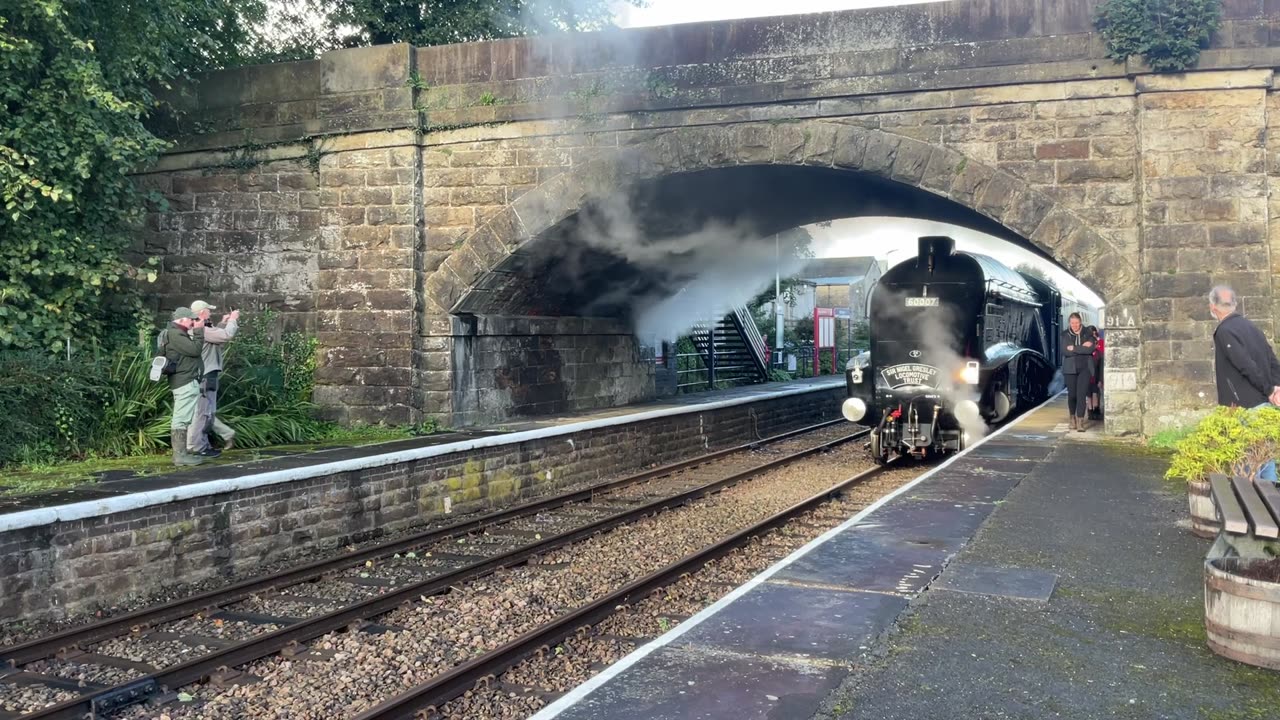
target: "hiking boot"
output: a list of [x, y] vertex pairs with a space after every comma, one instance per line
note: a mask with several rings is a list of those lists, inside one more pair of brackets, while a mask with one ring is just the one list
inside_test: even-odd
[[1075, 430], [1077, 426], [1077, 421], [1076, 416], [1073, 415], [1069, 417], [1069, 430]]
[[1083, 417], [1078, 418], [1076, 428], [1078, 432], [1084, 432], [1088, 426], [1088, 422], [1086, 418], [1082, 416]]
[[193, 466], [203, 464], [204, 458], [200, 456], [189, 453], [187, 449], [187, 429], [171, 429], [171, 443], [173, 454], [173, 464], [177, 466]]

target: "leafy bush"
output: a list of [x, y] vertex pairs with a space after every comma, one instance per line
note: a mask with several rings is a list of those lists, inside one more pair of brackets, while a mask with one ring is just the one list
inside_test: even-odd
[[1188, 434], [1176, 444], [1174, 457], [1164, 477], [1190, 482], [1207, 480], [1211, 474], [1222, 473], [1254, 478], [1263, 464], [1280, 454], [1280, 409], [1266, 408], [1254, 410], [1220, 407], [1206, 417]]
[[[166, 382], [151, 382], [148, 376], [153, 352], [136, 346], [105, 353], [82, 350], [69, 361], [63, 356], [36, 351], [0, 351], [0, 417], [6, 417], [6, 432], [0, 436], [0, 465], [43, 464], [87, 457], [123, 457], [153, 453], [167, 448], [172, 397]], [[245, 448], [322, 439], [331, 434], [331, 426], [313, 418], [310, 397], [313, 385], [316, 341], [299, 333], [275, 333], [276, 316], [268, 312], [246, 320], [242, 333], [228, 346], [219, 399], [219, 417], [237, 431], [237, 444]]]
[[95, 408], [106, 386], [105, 377], [92, 371], [78, 372], [64, 358], [37, 351], [0, 352], [0, 417], [5, 418], [5, 430], [0, 435], [0, 464], [48, 462], [63, 452], [75, 453], [85, 450], [95, 423]]
[[1221, 13], [1221, 0], [1107, 0], [1098, 8], [1096, 24], [1108, 43], [1108, 56], [1123, 61], [1131, 56], [1142, 56], [1152, 69], [1161, 72], [1178, 72], [1193, 67], [1198, 60], [1201, 49], [1207, 47], [1213, 32], [1217, 30]]

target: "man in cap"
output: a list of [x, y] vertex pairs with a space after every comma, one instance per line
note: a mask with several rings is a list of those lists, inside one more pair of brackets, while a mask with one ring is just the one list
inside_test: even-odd
[[223, 316], [217, 326], [209, 325], [210, 311], [218, 309], [204, 300], [194, 301], [190, 308], [204, 327], [203, 335], [202, 358], [204, 371], [200, 386], [200, 393], [191, 430], [188, 434], [188, 447], [193, 454], [208, 457], [217, 457], [222, 453], [210, 444], [208, 434], [210, 428], [221, 438], [226, 449], [234, 447], [235, 431], [217, 418], [217, 398], [220, 374], [224, 366], [223, 359], [226, 344], [237, 334], [239, 313], [237, 309]]
[[202, 372], [201, 358], [204, 329], [200, 320], [189, 308], [179, 307], [173, 312], [170, 324], [160, 333], [157, 342], [157, 349], [169, 362], [176, 362], [176, 368], [169, 378], [170, 387], [173, 394], [173, 407], [171, 421], [171, 442], [174, 465], [200, 465], [204, 458], [188, 453], [188, 431], [194, 417], [199, 393], [199, 382]]

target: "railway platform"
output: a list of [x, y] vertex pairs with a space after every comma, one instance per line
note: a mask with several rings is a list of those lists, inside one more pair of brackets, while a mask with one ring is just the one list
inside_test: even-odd
[[244, 463], [216, 464], [153, 476], [107, 478], [83, 487], [37, 495], [0, 498], [0, 545], [6, 582], [0, 585], [0, 619], [54, 619], [165, 591], [168, 587], [251, 572], [264, 563], [293, 562], [304, 556], [481, 511], [724, 448], [836, 418], [845, 393], [843, 376], [831, 376], [686, 395], [651, 403], [539, 419], [396, 442], [285, 454]]
[[696, 719], [703, 720], [809, 720], [957, 718], [1280, 718], [1280, 676], [1218, 658], [1204, 645], [1202, 570], [1207, 543], [1192, 536], [1187, 526], [1185, 494], [1161, 481], [1166, 459], [1140, 448], [1066, 431], [1060, 398], [1006, 427], [977, 447], [928, 473], [771, 567], [746, 584], [540, 711], [532, 720]]

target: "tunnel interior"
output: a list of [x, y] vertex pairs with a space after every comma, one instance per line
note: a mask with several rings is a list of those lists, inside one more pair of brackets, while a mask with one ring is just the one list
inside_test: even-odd
[[918, 218], [957, 225], [1009, 241], [1050, 261], [1057, 263], [1021, 236], [965, 206], [920, 189], [863, 172], [795, 166], [749, 165], [672, 175], [637, 184], [625, 192], [594, 201], [529, 242], [483, 276], [453, 310], [462, 315], [613, 317], [626, 320], [644, 300], [672, 293], [706, 270], [707, 263], [730, 261], [753, 244], [772, 259], [772, 234], [811, 223], [860, 216]]
[[[927, 220], [965, 228], [1012, 243], [1052, 262], [1026, 239], [965, 206], [911, 186], [856, 171], [776, 165], [747, 165], [664, 176], [591, 201], [562, 221], [533, 238], [482, 277], [452, 309], [468, 330], [455, 337], [451, 363], [455, 413], [464, 425], [638, 403], [678, 392], [671, 367], [655, 368], [659, 348], [687, 333], [693, 322], [721, 316], [770, 284], [778, 266], [773, 235], [815, 223], [861, 217], [890, 217]], [[780, 269], [784, 277], [801, 271], [803, 261], [793, 257], [794, 267]], [[881, 255], [885, 249], [868, 245], [858, 255]]]

